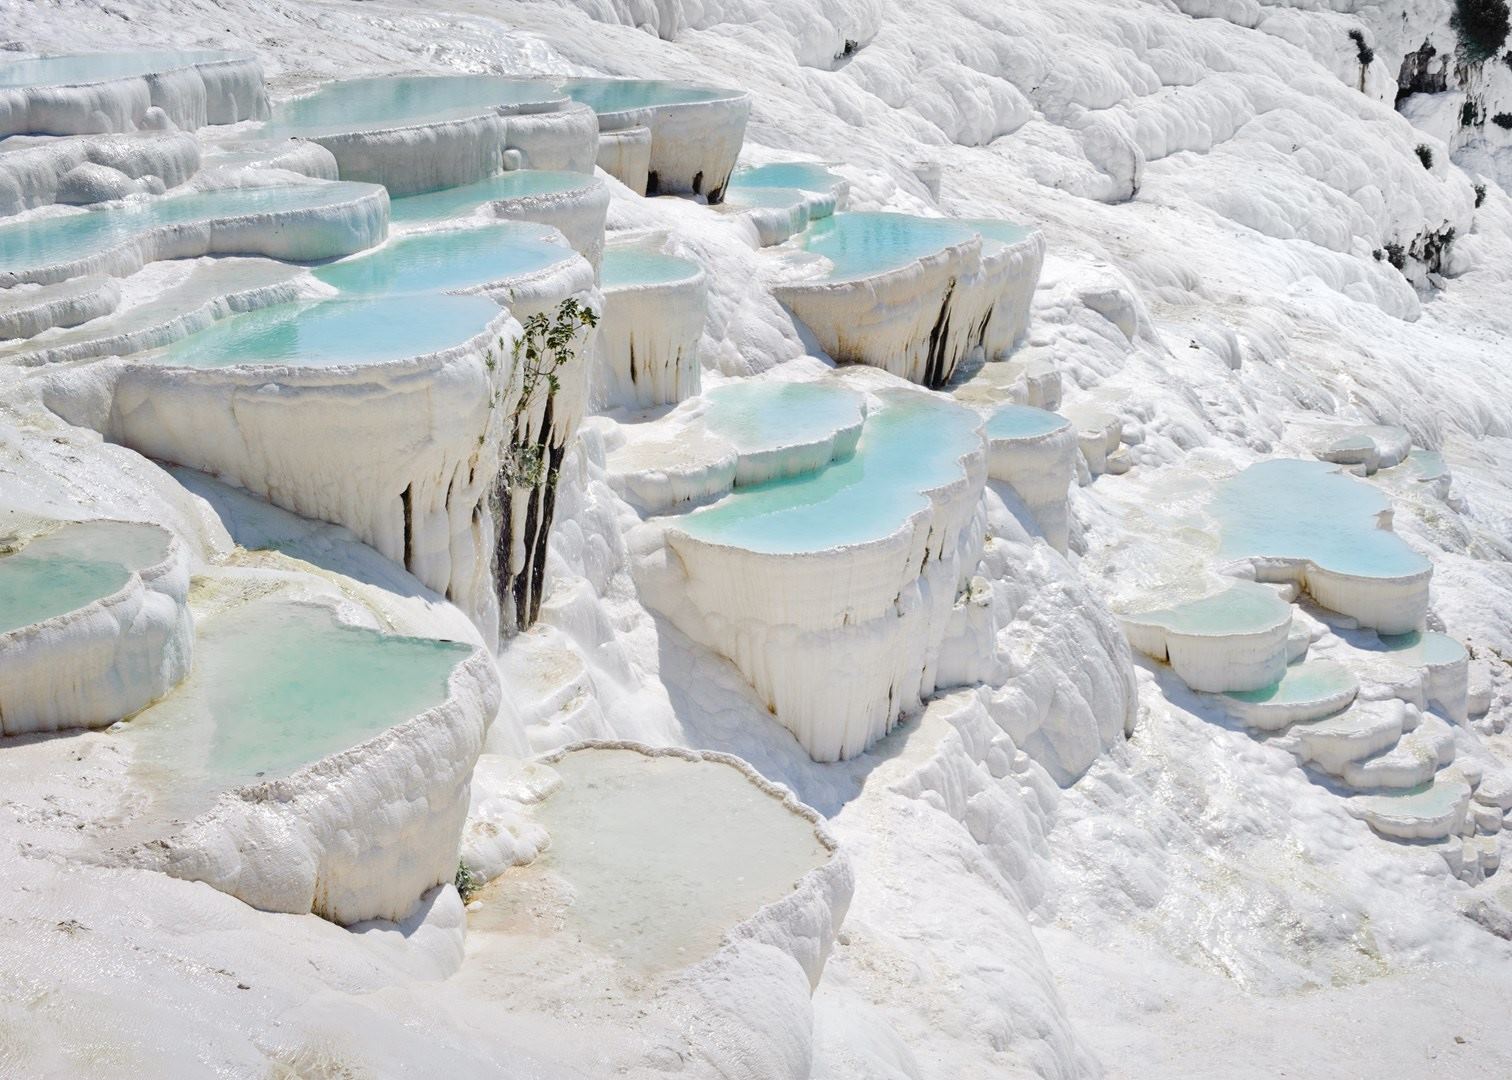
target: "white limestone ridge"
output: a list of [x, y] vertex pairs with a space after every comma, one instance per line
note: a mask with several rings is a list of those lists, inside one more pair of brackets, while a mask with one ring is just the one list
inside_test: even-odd
[[1512, 800], [1512, 196], [1512, 41], [1502, 0], [472, 0], [288, 6], [264, 0], [65, 0], [6, 6], [0, 62], [0, 1076], [485, 1076], [868, 1080], [1000, 1077], [1502, 1076], [1512, 1052], [1512, 885], [1499, 866]]

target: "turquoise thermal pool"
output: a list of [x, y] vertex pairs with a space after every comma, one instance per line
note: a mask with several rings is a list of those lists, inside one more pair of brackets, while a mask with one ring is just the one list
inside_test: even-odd
[[1034, 407], [1014, 404], [1007, 404], [995, 408], [987, 418], [985, 432], [988, 440], [1005, 440], [1026, 439], [1048, 434], [1067, 427], [1070, 421], [1056, 413]]
[[174, 50], [86, 53], [49, 56], [0, 64], [0, 88], [77, 85], [142, 76], [198, 65], [243, 58], [243, 54], [210, 50], [178, 51]]
[[730, 190], [741, 189], [743, 199], [759, 198], [759, 193], [768, 189], [788, 189], [821, 194], [830, 194], [842, 179], [823, 165], [805, 162], [784, 162], [739, 169], [731, 175]]
[[1006, 245], [1016, 244], [1030, 237], [1035, 232], [1032, 228], [1001, 219], [959, 219], [958, 223], [978, 233], [984, 240]]
[[393, 362], [431, 354], [466, 343], [483, 332], [502, 312], [497, 304], [485, 296], [436, 293], [404, 293], [284, 304], [236, 316], [176, 343], [154, 355], [153, 362], [167, 366], [222, 368], [243, 365], [286, 365], [310, 368]]
[[1359, 685], [1356, 677], [1343, 665], [1327, 660], [1313, 660], [1291, 665], [1278, 683], [1255, 691], [1231, 691], [1223, 696], [1245, 703], [1280, 706], [1305, 704], [1324, 701], [1339, 695], [1349, 694]]
[[[792, 892], [799, 879], [832, 857], [812, 824], [728, 763], [651, 755], [625, 749], [582, 749], [567, 754], [553, 765], [563, 785], [540, 805], [536, 818], [550, 833], [551, 845], [529, 871], [553, 873], [572, 888], [564, 930], [646, 974], [682, 969], [716, 950], [727, 930]], [[491, 896], [502, 907], [521, 902], [508, 874]]]
[[711, 390], [705, 396], [710, 403], [703, 417], [706, 428], [745, 454], [818, 441], [861, 423], [864, 416], [864, 400], [855, 392], [828, 382], [779, 382], [744, 380]]
[[1460, 662], [1468, 659], [1468, 652], [1463, 644], [1457, 640], [1441, 633], [1430, 631], [1414, 631], [1400, 635], [1381, 635], [1380, 640], [1384, 649], [1402, 662], [1418, 666], [1435, 666]]
[[1403, 578], [1427, 572], [1431, 565], [1392, 531], [1376, 528], [1377, 516], [1391, 507], [1390, 501], [1373, 487], [1341, 473], [1336, 465], [1324, 462], [1274, 459], [1253, 465], [1224, 484], [1211, 505], [1221, 527], [1220, 554], [1228, 559], [1258, 557], [1308, 561], [1328, 571], [1364, 578]]
[[487, 114], [499, 107], [546, 103], [560, 98], [547, 81], [479, 75], [375, 77], [329, 82], [311, 94], [277, 104], [269, 121], [255, 132], [258, 138], [304, 137], [313, 138], [359, 130], [384, 129], [440, 122]]
[[0, 271], [16, 271], [71, 262], [117, 247], [158, 228], [263, 214], [297, 212], [347, 203], [379, 190], [372, 185], [344, 181], [271, 187], [231, 188], [125, 201], [93, 209], [0, 225]]
[[1271, 588], [1251, 582], [1237, 581], [1221, 593], [1168, 608], [1144, 612], [1129, 616], [1131, 620], [1164, 628], [1173, 633], [1194, 636], [1219, 636], [1260, 633], [1290, 619], [1290, 607]]
[[670, 81], [583, 78], [557, 80], [555, 85], [563, 94], [601, 114], [652, 107], [718, 101], [743, 96], [741, 91], [720, 89]]
[[813, 223], [802, 237], [803, 248], [827, 259], [833, 265], [825, 280], [840, 281], [862, 278], [900, 269], [952, 246], [969, 243], [977, 237], [974, 231], [952, 220], [881, 212], [849, 212], [836, 214]]
[[74, 611], [117, 592], [128, 583], [133, 572], [158, 564], [168, 555], [170, 541], [167, 533], [153, 525], [105, 521], [68, 524], [26, 544], [18, 553], [0, 558], [0, 635]]
[[484, 286], [534, 274], [574, 257], [571, 249], [546, 239], [547, 231], [540, 226], [526, 223], [498, 222], [475, 228], [454, 229], [403, 236], [375, 249], [316, 269], [313, 276], [349, 295], [367, 295], [449, 291]]
[[880, 540], [895, 533], [911, 515], [926, 510], [931, 503], [923, 493], [962, 477], [961, 457], [982, 446], [977, 415], [956, 405], [904, 391], [885, 393], [883, 406], [868, 416], [855, 454], [814, 473], [753, 485], [680, 519], [677, 526], [689, 536], [709, 543], [730, 545], [765, 554], [796, 554]]
[[426, 193], [397, 198], [392, 201], [390, 219], [392, 224], [416, 224], [438, 221], [467, 214], [488, 203], [534, 196], [551, 195], [587, 189], [595, 182], [591, 175], [564, 171], [520, 169], [502, 173], [481, 181]]
[[258, 601], [202, 620], [197, 626], [196, 660], [190, 677], [174, 694], [131, 720], [122, 734], [135, 745], [134, 761], [157, 781], [150, 786], [171, 812], [193, 814], [201, 811], [223, 790], [288, 775], [303, 766], [348, 749], [447, 700], [449, 675], [472, 650], [468, 645], [428, 639], [384, 635], [372, 630], [342, 626], [325, 607], [274, 599]]
[[691, 261], [638, 247], [608, 247], [604, 253], [601, 272], [601, 284], [606, 289], [665, 284], [691, 279], [699, 273], [700, 267]]

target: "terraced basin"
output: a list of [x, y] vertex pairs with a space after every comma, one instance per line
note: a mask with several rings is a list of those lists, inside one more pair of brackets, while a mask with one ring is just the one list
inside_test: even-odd
[[1222, 486], [1211, 506], [1221, 530], [1220, 554], [1229, 559], [1250, 559], [1265, 579], [1298, 581], [1319, 603], [1384, 633], [1404, 633], [1419, 628], [1426, 611], [1432, 565], [1380, 522], [1388, 520], [1391, 502], [1374, 487], [1341, 473], [1335, 465], [1315, 461], [1270, 460], [1252, 466]]
[[131, 754], [134, 781], [151, 805], [129, 824], [120, 857], [179, 877], [204, 881], [265, 910], [320, 914], [337, 922], [404, 917], [426, 889], [454, 877], [470, 772], [499, 693], [490, 657], [466, 644], [380, 633], [342, 621], [330, 606], [273, 594], [210, 613], [199, 621], [200, 651], [193, 671], [180, 689], [115, 732]]
[[742, 146], [751, 101], [748, 93], [681, 82], [619, 79], [569, 78], [556, 80], [555, 86], [574, 100], [591, 108], [597, 116], [600, 133], [599, 164], [640, 194], [688, 194], [705, 196], [710, 204], [720, 202]]
[[188, 570], [184, 554], [168, 532], [156, 525], [111, 521], [66, 523], [25, 543], [14, 553], [0, 557], [0, 650], [5, 677], [0, 678], [0, 734], [13, 735], [80, 727], [101, 727], [140, 709], [175, 685], [189, 669], [194, 636], [186, 605]]
[[[1266, 703], [1301, 688], [1296, 680], [1306, 673], [1293, 673], [1293, 682], [1282, 689], [1288, 670], [1288, 637], [1292, 621], [1291, 606], [1280, 599], [1272, 588], [1251, 582], [1236, 581], [1217, 594], [1162, 609], [1123, 616], [1122, 623], [1133, 647], [1155, 659], [1168, 662], [1190, 688], [1210, 692], [1236, 691], [1262, 695]], [[1251, 698], [1240, 696], [1247, 705]]]
[[379, 242], [387, 231], [388, 199], [381, 189], [365, 184], [313, 182], [308, 184], [217, 189], [130, 200], [81, 211], [0, 224], [0, 285], [28, 282], [48, 283], [90, 272], [125, 275], [156, 259], [223, 254], [258, 254], [287, 261], [314, 261], [352, 254]]
[[162, 113], [150, 126], [160, 126], [164, 119], [179, 129], [191, 131], [205, 124], [227, 124], [268, 115], [260, 65], [252, 55], [210, 50], [131, 50], [127, 51], [54, 55], [0, 64], [0, 138], [16, 134], [68, 135], [131, 131], [147, 122], [150, 108]]
[[535, 818], [551, 834], [550, 848], [526, 871], [508, 873], [489, 892], [477, 926], [485, 930], [523, 915], [529, 899], [514, 878], [547, 876], [566, 887], [571, 897], [557, 930], [644, 976], [668, 973], [694, 964], [715, 952], [729, 931], [787, 896], [833, 859], [833, 848], [812, 820], [746, 771], [724, 760], [606, 748], [575, 749], [550, 762], [561, 778], [561, 787], [539, 806]]
[[600, 277], [605, 301], [598, 333], [605, 363], [599, 366], [595, 395], [602, 404], [637, 408], [678, 402], [698, 394], [701, 382], [698, 348], [705, 321], [706, 277], [701, 265], [642, 245], [620, 245], [605, 249]]
[[859, 440], [866, 411], [864, 399], [854, 391], [831, 382], [783, 382], [749, 379], [719, 387], [706, 394], [709, 404], [704, 416], [704, 425], [712, 433], [735, 448], [738, 458], [735, 483], [742, 486], [813, 472], [853, 452]]

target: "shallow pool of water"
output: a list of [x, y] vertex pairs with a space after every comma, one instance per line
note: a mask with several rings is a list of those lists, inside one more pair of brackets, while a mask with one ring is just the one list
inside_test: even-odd
[[463, 344], [484, 331], [502, 309], [485, 296], [409, 293], [283, 304], [232, 317], [180, 341], [152, 356], [153, 362], [169, 366], [217, 368], [247, 364], [321, 367], [392, 362], [428, 354]]
[[739, 96], [741, 91], [720, 89], [673, 81], [583, 78], [556, 80], [555, 84], [561, 92], [601, 114], [646, 107], [716, 101]]
[[781, 162], [739, 169], [732, 175], [729, 186], [732, 191], [736, 189], [750, 189], [748, 195], [763, 189], [796, 189], [800, 191], [824, 194], [830, 194], [841, 178], [821, 164], [808, 162]]
[[1310, 561], [1323, 568], [1354, 576], [1395, 578], [1414, 575], [1429, 569], [1429, 563], [1392, 531], [1376, 528], [1377, 515], [1391, 507], [1391, 501], [1370, 485], [1341, 473], [1336, 465], [1317, 461], [1273, 460], [1256, 463], [1224, 484], [1211, 505], [1221, 527], [1220, 554], [1226, 558], [1267, 557]]
[[466, 214], [489, 202], [540, 195], [554, 194], [585, 189], [594, 182], [593, 177], [581, 173], [561, 171], [520, 169], [507, 172], [477, 182], [426, 193], [397, 198], [392, 201], [390, 219], [393, 224], [412, 224], [436, 221]]
[[985, 240], [1007, 245], [1012, 245], [1023, 241], [1033, 234], [1033, 228], [1006, 220], [985, 218], [958, 219], [960, 224], [975, 231]]
[[947, 484], [963, 474], [959, 458], [981, 445], [978, 416], [969, 410], [923, 394], [899, 391], [884, 393], [882, 406], [867, 417], [856, 453], [817, 472], [753, 485], [680, 519], [677, 526], [695, 538], [770, 554], [803, 553], [880, 539], [895, 533], [910, 515], [928, 508], [929, 500], [921, 492]]
[[496, 107], [546, 102], [561, 98], [547, 81], [479, 75], [403, 76], [362, 78], [327, 83], [311, 94], [276, 104], [271, 119], [256, 132], [259, 138], [315, 137], [365, 129], [386, 129], [483, 115]]
[[159, 563], [167, 556], [170, 542], [168, 535], [156, 526], [116, 522], [87, 522], [67, 525], [31, 541], [15, 554], [0, 557], [0, 634], [74, 611], [120, 590], [129, 582], [131, 573]]
[[222, 218], [313, 209], [348, 202], [378, 190], [372, 185], [344, 182], [269, 187], [233, 188], [130, 200], [94, 209], [0, 225], [0, 270], [20, 270], [71, 262], [118, 246], [159, 227], [199, 223]]
[[642, 285], [665, 284], [689, 279], [697, 275], [700, 268], [697, 264], [688, 260], [632, 246], [606, 248], [603, 257], [600, 282], [605, 289]]
[[257, 601], [201, 620], [197, 625], [195, 663], [189, 678], [168, 698], [138, 715], [121, 733], [134, 747], [134, 763], [146, 774], [153, 794], [170, 811], [188, 814], [203, 811], [219, 792], [260, 780], [286, 776], [301, 767], [347, 749], [446, 700], [450, 674], [471, 651], [469, 645], [385, 634], [338, 624], [328, 608], [274, 599]]
[[1302, 704], [1325, 700], [1337, 694], [1345, 693], [1358, 686], [1358, 680], [1349, 669], [1338, 663], [1326, 660], [1310, 660], [1291, 665], [1278, 683], [1256, 691], [1232, 691], [1225, 695], [1242, 702], [1256, 704]]
[[846, 212], [821, 219], [810, 226], [802, 236], [803, 248], [829, 260], [833, 266], [826, 280], [838, 281], [865, 277], [902, 268], [954, 245], [970, 243], [975, 235], [971, 229], [951, 220], [882, 212]]
[[812, 443], [861, 422], [865, 404], [860, 395], [841, 386], [825, 382], [779, 382], [747, 380], [718, 387], [705, 395], [710, 404], [703, 418], [707, 429], [732, 445], [739, 453], [754, 453], [802, 443]]
[[1251, 582], [1237, 581], [1225, 590], [1213, 596], [1131, 616], [1131, 620], [1161, 626], [1179, 634], [1213, 636], [1259, 633], [1287, 619], [1291, 608], [1271, 588]]
[[1007, 440], [1031, 438], [1049, 433], [1069, 426], [1069, 421], [1056, 413], [1034, 407], [1014, 404], [1007, 404], [995, 408], [988, 416], [985, 427], [987, 438]]
[[497, 222], [474, 228], [451, 229], [403, 236], [381, 247], [316, 269], [313, 276], [351, 296], [448, 291], [487, 285], [532, 274], [572, 258], [573, 252], [563, 245], [545, 240], [546, 232], [540, 225], [512, 222]]
[[[563, 786], [540, 806], [536, 817], [551, 835], [550, 847], [535, 867], [562, 877], [575, 891], [564, 928], [642, 971], [663, 971], [684, 967], [715, 951], [727, 930], [792, 891], [804, 874], [831, 858], [809, 821], [794, 813], [731, 766], [717, 762], [648, 756], [632, 750], [588, 749], [571, 752], [554, 765]], [[509, 877], [504, 877], [494, 895], [507, 898]]]
[[178, 69], [193, 65], [218, 62], [237, 58], [239, 54], [212, 50], [133, 50], [120, 52], [84, 53], [40, 57], [0, 64], [0, 87], [76, 85], [145, 75]]
[[1468, 653], [1464, 645], [1457, 640], [1444, 634], [1431, 631], [1414, 631], [1400, 635], [1381, 635], [1380, 640], [1385, 650], [1404, 663], [1416, 666], [1439, 665], [1458, 662], [1468, 658]]

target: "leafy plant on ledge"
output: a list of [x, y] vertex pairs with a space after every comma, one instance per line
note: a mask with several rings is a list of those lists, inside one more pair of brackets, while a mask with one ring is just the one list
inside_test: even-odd
[[520, 378], [520, 390], [507, 424], [507, 433], [513, 437], [504, 464], [505, 477], [513, 486], [538, 487], [545, 481], [545, 447], [537, 441], [518, 445], [521, 422], [537, 404], [537, 397], [544, 386], [547, 400], [561, 388], [559, 373], [577, 357], [578, 336], [582, 330], [596, 327], [599, 315], [574, 297], [561, 303], [553, 319], [539, 311], [522, 322], [523, 332], [511, 348], [514, 367]]
[[1425, 169], [1432, 169], [1434, 161], [1434, 156], [1431, 148], [1425, 144], [1418, 144], [1415, 149], [1417, 156]]
[[1457, 33], [1462, 50], [1468, 59], [1477, 63], [1495, 55], [1505, 43], [1512, 28], [1512, 17], [1506, 0], [1456, 0], [1454, 13], [1451, 17], [1451, 24]]

